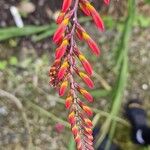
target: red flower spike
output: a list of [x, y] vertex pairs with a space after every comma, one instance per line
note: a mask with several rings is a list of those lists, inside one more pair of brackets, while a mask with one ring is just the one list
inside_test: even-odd
[[85, 73], [81, 72], [79, 72], [80, 77], [82, 78], [84, 82], [88, 85], [89, 88], [93, 88], [94, 86], [93, 82]]
[[[89, 102], [93, 102], [93, 98], [91, 94], [85, 90], [86, 89], [81, 88], [79, 84], [75, 82], [74, 77], [75, 73], [80, 76], [82, 80], [86, 83], [89, 88], [93, 88], [94, 86], [93, 82], [89, 76], [92, 75], [93, 71], [92, 67], [88, 61], [82, 53], [78, 50], [77, 45], [76, 39], [75, 37], [79, 38], [80, 41], [83, 40], [87, 43], [93, 54], [100, 55], [100, 50], [98, 46], [95, 42], [86, 32], [84, 28], [80, 25], [78, 20], [77, 15], [79, 8], [86, 16], [90, 16], [93, 20], [98, 28], [99, 29], [104, 30], [104, 25], [102, 20], [95, 8], [90, 4], [89, 0], [63, 0], [63, 3], [61, 11], [56, 21], [58, 27], [54, 34], [53, 39], [57, 46], [55, 54], [55, 61], [52, 66], [49, 72], [50, 80], [50, 84], [58, 90], [60, 96], [63, 96], [68, 89], [68, 93], [69, 93], [65, 101], [65, 105], [68, 110], [69, 108], [69, 113], [68, 120], [71, 125], [72, 132], [75, 140], [77, 149], [80, 150], [94, 150], [93, 145], [92, 127], [92, 123], [90, 119], [87, 118], [93, 114], [91, 109], [82, 102], [77, 95], [77, 91]], [[75, 56], [77, 56], [81, 63], [86, 73], [80, 72], [77, 61]], [[110, 0], [104, 0], [105, 4], [108, 4]], [[60, 129], [61, 126], [56, 127]]]
[[63, 56], [67, 48], [68, 42], [68, 40], [67, 39], [63, 40], [62, 44], [60, 45], [61, 46], [56, 49], [56, 54], [55, 52], [56, 59], [61, 59]]
[[104, 0], [104, 2], [107, 6], [108, 4], [109, 6], [110, 0]]
[[68, 10], [70, 7], [72, 3], [72, 0], [63, 0], [62, 12], [64, 12], [68, 11]]
[[60, 87], [59, 91], [59, 95], [62, 96], [64, 95], [68, 85], [68, 81], [63, 81], [63, 82]]
[[57, 42], [61, 40], [60, 39], [62, 38], [62, 36], [66, 29], [67, 24], [68, 26], [69, 20], [68, 18], [64, 19], [63, 21], [57, 29], [53, 37], [53, 41], [56, 43], [59, 43]]
[[71, 97], [70, 95], [69, 98], [68, 96], [65, 102], [65, 105], [68, 110], [70, 108], [73, 101], [72, 95]]
[[84, 89], [79, 89], [80, 93], [86, 98], [84, 99], [88, 100], [89, 102], [93, 102], [93, 98], [91, 94]]
[[90, 107], [89, 107], [85, 105], [83, 106], [82, 107], [84, 111], [85, 111], [88, 116], [92, 116], [93, 114], [93, 113]]
[[65, 61], [60, 68], [57, 76], [58, 76], [58, 79], [61, 80], [64, 76], [66, 72], [69, 65], [67, 61]]

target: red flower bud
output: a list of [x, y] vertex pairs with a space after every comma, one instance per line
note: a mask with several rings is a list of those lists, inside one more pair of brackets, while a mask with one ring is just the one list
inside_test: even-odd
[[68, 11], [68, 10], [70, 7], [72, 3], [72, 0], [63, 0], [62, 12], [64, 12]]
[[68, 66], [69, 66], [67, 61], [65, 61], [60, 68], [57, 76], [58, 76], [58, 79], [61, 80], [64, 76], [67, 70]]
[[59, 95], [62, 96], [64, 95], [68, 85], [68, 81], [63, 81], [63, 82], [60, 87], [59, 91]]
[[84, 89], [80, 88], [79, 87], [79, 92], [84, 96], [87, 101], [92, 102], [93, 102], [93, 98], [91, 94]]
[[89, 88], [93, 88], [94, 86], [93, 82], [85, 73], [81, 72], [79, 72], [80, 77], [82, 78], [84, 82], [88, 85]]
[[79, 40], [83, 40], [82, 33], [79, 29], [76, 29], [76, 34], [79, 39]]
[[75, 112], [73, 110], [69, 115], [68, 119], [69, 119], [70, 124], [73, 125], [75, 124]]
[[73, 100], [72, 96], [68, 96], [65, 102], [65, 105], [67, 109], [69, 109], [71, 105]]
[[99, 48], [92, 38], [85, 32], [82, 33], [84, 39], [87, 43], [90, 48], [94, 54], [99, 55], [100, 53], [100, 49]]
[[74, 136], [76, 136], [78, 132], [78, 129], [76, 125], [74, 125], [73, 129], [72, 127], [72, 132]]
[[57, 18], [56, 23], [58, 24], [62, 23], [62, 22], [64, 19], [65, 13], [64, 12], [60, 12], [59, 16]]
[[64, 19], [63, 21], [58, 27], [53, 37], [53, 41], [56, 43], [58, 43], [58, 40], [59, 42], [62, 37], [64, 32], [65, 32], [66, 28], [67, 24], [68, 26], [69, 20], [68, 18]]
[[61, 59], [66, 51], [68, 43], [68, 40], [64, 39], [66, 40], [63, 40], [62, 44], [56, 49], [56, 54], [55, 52], [56, 59]]
[[93, 113], [90, 107], [89, 107], [85, 105], [83, 105], [82, 108], [86, 113], [88, 116], [92, 116], [93, 114]]
[[89, 127], [92, 127], [93, 125], [91, 120], [87, 118], [84, 118], [84, 120], [85, 124]]
[[84, 127], [86, 128], [84, 128], [87, 133], [91, 135], [92, 135], [92, 129], [90, 128]]
[[95, 23], [98, 28], [99, 29], [103, 31], [104, 29], [104, 25], [103, 21], [99, 15], [99, 14], [93, 6], [88, 2], [86, 2], [86, 6], [90, 12]]
[[83, 56], [85, 55], [79, 54], [79, 58], [86, 72], [90, 75], [92, 75], [93, 71], [92, 67], [85, 57]]
[[92, 15], [90, 13], [90, 12], [84, 3], [80, 3], [80, 7], [84, 14], [88, 16]]

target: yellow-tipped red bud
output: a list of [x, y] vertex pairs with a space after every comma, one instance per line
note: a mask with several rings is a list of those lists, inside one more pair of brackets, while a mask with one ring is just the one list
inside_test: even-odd
[[82, 78], [84, 82], [88, 85], [89, 88], [93, 88], [94, 86], [93, 82], [85, 73], [81, 72], [79, 72], [80, 77]]
[[83, 105], [82, 108], [86, 113], [88, 116], [92, 116], [93, 114], [93, 112], [90, 107], [89, 107], [85, 105]]
[[61, 59], [65, 53], [68, 45], [68, 40], [66, 39], [65, 40], [64, 39], [62, 43], [56, 50], [56, 54], [55, 52], [56, 59]]
[[93, 102], [93, 98], [91, 94], [84, 89], [80, 88], [82, 89], [79, 89], [80, 93], [84, 96], [87, 101], [92, 102]]
[[81, 138], [78, 133], [75, 137], [75, 141], [77, 144], [81, 143]]
[[88, 16], [92, 15], [90, 13], [90, 12], [84, 3], [80, 3], [80, 7], [84, 14]]
[[69, 65], [67, 61], [64, 61], [64, 62], [60, 68], [57, 76], [58, 76], [58, 79], [61, 80], [64, 76], [67, 70]]
[[65, 105], [68, 110], [70, 108], [73, 101], [73, 100], [72, 96], [69, 96], [66, 98]]
[[93, 141], [93, 136], [91, 135], [86, 135], [89, 140], [92, 141]]
[[74, 125], [75, 123], [75, 112], [73, 110], [69, 115], [68, 119], [71, 125]]
[[92, 129], [90, 128], [85, 127], [85, 131], [89, 134], [92, 135]]
[[69, 19], [67, 18], [66, 17], [58, 27], [53, 37], [53, 41], [56, 43], [58, 43], [62, 37], [62, 36], [64, 33], [69, 22]]
[[91, 120], [87, 118], [84, 119], [85, 124], [89, 127], [92, 127], [93, 125]]
[[78, 29], [76, 29], [76, 34], [79, 39], [79, 40], [83, 40], [82, 32]]
[[[93, 6], [88, 2], [87, 1], [86, 6], [90, 12], [95, 23], [98, 28], [99, 29], [103, 31], [104, 29], [104, 25], [103, 21], [100, 16], [99, 14]], [[106, 1], [107, 1], [108, 0], [106, 0]]]
[[63, 19], [64, 21], [65, 13], [64, 12], [60, 12], [58, 17], [57, 18], [56, 23], [58, 24], [62, 23]]
[[95, 55], [99, 55], [100, 54], [100, 50], [96, 43], [94, 41], [86, 32], [82, 32], [83, 38], [87, 43], [90, 48]]
[[63, 82], [60, 87], [59, 91], [59, 95], [62, 96], [64, 95], [68, 85], [68, 81], [63, 81]]
[[91, 38], [86, 32], [82, 32], [83, 39], [85, 40], [89, 40]]
[[79, 59], [81, 62], [86, 72], [90, 75], [92, 75], [93, 71], [92, 67], [85, 57], [84, 55], [80, 54], [79, 55]]
[[72, 129], [72, 132], [74, 136], [76, 136], [78, 132], [78, 128], [75, 124]]

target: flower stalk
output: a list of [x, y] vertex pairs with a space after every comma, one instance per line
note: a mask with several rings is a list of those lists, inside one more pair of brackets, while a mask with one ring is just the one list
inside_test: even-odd
[[[64, 96], [67, 92], [67, 96], [66, 100], [65, 105], [69, 112], [68, 120], [71, 126], [72, 131], [76, 144], [78, 150], [94, 150], [93, 146], [92, 125], [92, 121], [88, 118], [93, 115], [91, 108], [84, 104], [78, 96], [78, 93], [82, 95], [88, 102], [93, 102], [93, 98], [91, 94], [77, 83], [74, 78], [75, 74], [80, 77], [83, 81], [89, 88], [93, 88], [94, 86], [93, 82], [90, 78], [93, 72], [93, 70], [90, 64], [83, 54], [79, 49], [76, 42], [76, 38], [82, 41], [85, 41], [91, 50], [92, 53], [96, 55], [100, 55], [100, 49], [96, 43], [79, 23], [77, 15], [79, 9], [86, 15], [92, 17], [94, 22], [99, 30], [104, 31], [104, 25], [102, 20], [95, 8], [91, 4], [88, 0], [64, 0], [60, 14], [55, 22], [59, 25], [53, 37], [53, 41], [58, 47], [55, 54], [55, 60], [49, 72], [50, 80], [50, 84], [56, 88], [59, 92], [59, 96]], [[76, 62], [78, 58], [86, 72], [80, 70]], [[108, 0], [103, 0], [107, 5], [109, 2]]]

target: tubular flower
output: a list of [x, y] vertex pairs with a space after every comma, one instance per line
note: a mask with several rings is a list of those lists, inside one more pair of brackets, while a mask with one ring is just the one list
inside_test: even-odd
[[72, 0], [65, 0], [63, 1], [62, 12], [66, 12], [70, 7], [72, 3]]
[[59, 95], [62, 96], [64, 95], [68, 85], [68, 81], [66, 80], [67, 81], [63, 81], [60, 87], [59, 91]]
[[58, 59], [63, 58], [61, 57], [65, 54], [66, 48], [67, 50], [68, 40], [66, 38], [65, 41], [64, 39], [62, 43], [56, 50], [56, 54], [55, 52], [56, 59]]
[[95, 55], [99, 55], [100, 53], [100, 49], [99, 48], [92, 38], [85, 32], [82, 33], [83, 38], [87, 43], [90, 48]]
[[73, 97], [72, 96], [69, 96], [66, 98], [65, 105], [68, 110], [71, 106], [73, 101]]
[[88, 77], [89, 76], [82, 72], [79, 72], [79, 75], [82, 79], [87, 85], [89, 88], [93, 88], [94, 86], [93, 81]]
[[[67, 94], [67, 97], [65, 101], [65, 106], [69, 111], [68, 120], [71, 126], [71, 130], [74, 136], [76, 144], [77, 150], [94, 150], [93, 146], [92, 125], [92, 121], [88, 118], [93, 115], [92, 109], [81, 101], [78, 96], [78, 93], [82, 95], [84, 99], [85, 99], [89, 102], [93, 102], [93, 98], [91, 94], [87, 90], [83, 88], [75, 81], [74, 76], [76, 73], [90, 89], [94, 87], [93, 82], [90, 77], [93, 72], [91, 65], [82, 52], [81, 52], [76, 44], [76, 36], [81, 41], [85, 41], [91, 50], [93, 54], [98, 55], [100, 54], [100, 49], [93, 39], [91, 37], [79, 23], [77, 17], [77, 13], [79, 9], [86, 15], [92, 17], [95, 24], [100, 30], [104, 31], [104, 25], [102, 20], [95, 8], [91, 4], [88, 0], [63, 0], [62, 8], [60, 13], [56, 21], [58, 27], [55, 32], [53, 38], [54, 44], [55, 42], [57, 46], [55, 54], [55, 60], [49, 72], [50, 80], [50, 84], [56, 88], [59, 92], [59, 96], [63, 96]], [[81, 62], [83, 69], [84, 67], [85, 72], [80, 70], [76, 58]], [[109, 4], [109, 0], [104, 0], [105, 4]]]
[[104, 29], [104, 25], [103, 21], [98, 13], [92, 5], [88, 2], [86, 2], [86, 6], [88, 10], [89, 10], [92, 17], [95, 23], [98, 28], [99, 29], [103, 31]]

